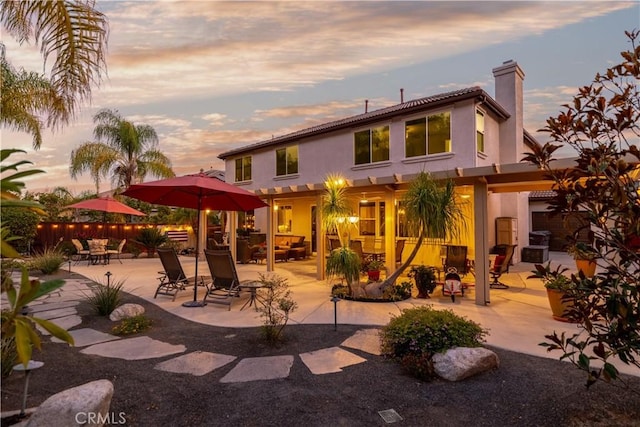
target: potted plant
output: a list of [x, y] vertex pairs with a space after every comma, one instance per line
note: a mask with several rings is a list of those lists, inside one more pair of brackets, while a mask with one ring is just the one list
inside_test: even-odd
[[532, 270], [533, 275], [527, 277], [530, 278], [538, 278], [542, 280], [546, 290], [553, 317], [556, 320], [568, 322], [572, 321], [569, 316], [570, 310], [574, 304], [574, 297], [572, 291], [575, 290], [576, 286], [572, 279], [564, 274], [568, 269], [559, 265], [554, 269], [551, 268], [551, 261], [544, 265], [539, 264], [535, 264], [536, 270]]
[[436, 286], [436, 278], [434, 269], [432, 267], [428, 267], [424, 265], [412, 266], [407, 276], [414, 280], [418, 293], [417, 298], [430, 298], [429, 294], [433, 292]]
[[152, 227], [150, 228], [145, 228], [141, 229], [134, 242], [139, 244], [145, 248], [147, 252], [148, 257], [153, 257], [156, 251], [156, 249], [164, 244], [169, 240], [168, 237], [157, 228]]
[[380, 272], [383, 267], [384, 269], [384, 263], [379, 260], [370, 260], [370, 261], [363, 263], [363, 270], [367, 273], [369, 281], [378, 281], [380, 278]]
[[596, 268], [597, 265], [595, 259], [599, 256], [596, 250], [590, 246], [582, 242], [577, 242], [576, 244], [569, 247], [567, 252], [572, 255], [576, 263], [576, 267], [587, 277], [594, 277]]

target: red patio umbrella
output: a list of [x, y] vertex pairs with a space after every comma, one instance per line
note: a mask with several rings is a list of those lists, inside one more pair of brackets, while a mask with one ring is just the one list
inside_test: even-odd
[[144, 216], [146, 214], [128, 206], [111, 197], [105, 197], [103, 198], [99, 198], [89, 199], [66, 206], [66, 208], [84, 209], [100, 211], [108, 213], [117, 213]]
[[[247, 211], [258, 208], [268, 206], [257, 195], [238, 187], [202, 173], [182, 176], [139, 184], [131, 185], [123, 194], [149, 203], [177, 207], [197, 209], [198, 213], [198, 227], [200, 223], [200, 210]], [[194, 301], [184, 302], [184, 306], [190, 307], [203, 306], [203, 303], [197, 301], [197, 284], [194, 288]], [[195, 272], [196, 278], [198, 273], [198, 262], [200, 246], [199, 236], [196, 240], [196, 257]]]

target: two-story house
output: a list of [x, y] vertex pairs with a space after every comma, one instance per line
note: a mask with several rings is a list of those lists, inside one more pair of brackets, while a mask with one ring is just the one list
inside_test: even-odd
[[[527, 190], [549, 188], [535, 168], [519, 163], [528, 145], [536, 143], [523, 127], [523, 72], [516, 62], [508, 61], [493, 70], [495, 81], [495, 98], [479, 87], [472, 87], [399, 103], [389, 107], [330, 122], [228, 151], [219, 156], [225, 163], [226, 180], [258, 194], [269, 203], [270, 208], [255, 211], [255, 227], [267, 231], [268, 244], [278, 234], [304, 235], [317, 254], [325, 254], [327, 242], [320, 227], [322, 198], [327, 173], [339, 173], [345, 178], [348, 191], [353, 198], [353, 212], [358, 219], [353, 232], [356, 237], [376, 239], [386, 252], [387, 268], [392, 271], [396, 268], [395, 243], [398, 239], [406, 239], [405, 258], [417, 240], [406, 229], [402, 206], [402, 196], [413, 176], [424, 170], [437, 178], [453, 178], [466, 209], [469, 227], [459, 242], [426, 242], [413, 263], [429, 265], [440, 265], [440, 247], [442, 243], [464, 244], [476, 265], [476, 303], [489, 303], [488, 260], [489, 249], [496, 244], [495, 219], [500, 217], [515, 218], [512, 241], [526, 244], [529, 230]], [[324, 278], [324, 256], [317, 256], [318, 279]], [[267, 260], [268, 270], [275, 267], [272, 253]]]

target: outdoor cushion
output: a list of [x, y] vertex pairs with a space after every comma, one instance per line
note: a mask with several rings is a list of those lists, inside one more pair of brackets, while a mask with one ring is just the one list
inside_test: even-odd
[[498, 271], [500, 268], [506, 257], [507, 256], [501, 255], [497, 255], [499, 256], [496, 256], [493, 268], [494, 271]]

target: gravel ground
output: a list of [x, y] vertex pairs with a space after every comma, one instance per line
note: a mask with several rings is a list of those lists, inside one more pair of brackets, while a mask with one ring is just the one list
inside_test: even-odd
[[[45, 367], [33, 373], [30, 380], [28, 406], [36, 406], [54, 393], [98, 379], [107, 379], [113, 382], [115, 390], [111, 404], [111, 413], [123, 414], [129, 426], [373, 426], [387, 425], [378, 412], [393, 408], [403, 419], [393, 425], [421, 426], [640, 426], [640, 395], [601, 383], [588, 390], [584, 387], [584, 376], [568, 363], [492, 348], [500, 358], [499, 369], [456, 383], [444, 381], [422, 382], [404, 374], [398, 366], [380, 357], [350, 349], [368, 362], [344, 368], [343, 372], [323, 375], [313, 375], [301, 361], [298, 354], [338, 345], [364, 326], [342, 325], [311, 325], [289, 326], [285, 329], [286, 342], [277, 349], [262, 343], [258, 328], [233, 329], [208, 326], [188, 321], [172, 315], [134, 296], [126, 295], [125, 302], [142, 303], [154, 324], [144, 335], [173, 344], [185, 344], [188, 352], [199, 350], [238, 356], [237, 360], [202, 377], [158, 371], [152, 368], [159, 362], [170, 358], [130, 361], [80, 354], [79, 349], [60, 344], [44, 343], [42, 352], [35, 352], [34, 359], [45, 361]], [[241, 383], [219, 383], [220, 379], [242, 358], [292, 354], [295, 360], [289, 378]], [[2, 383], [2, 411], [20, 409], [24, 382], [23, 376], [14, 374]], [[95, 316], [84, 303], [78, 308], [84, 319], [81, 326], [108, 332], [113, 325], [108, 319]], [[640, 377], [627, 377], [635, 390], [640, 390]]]

